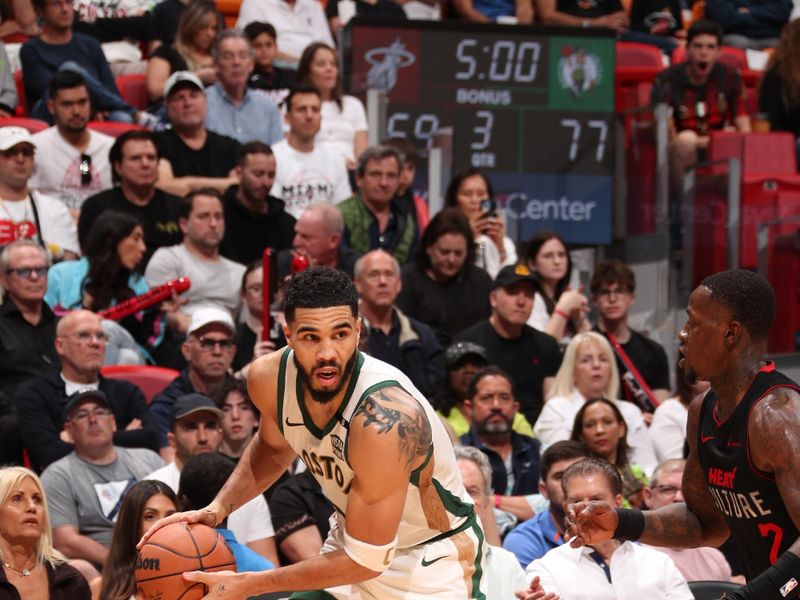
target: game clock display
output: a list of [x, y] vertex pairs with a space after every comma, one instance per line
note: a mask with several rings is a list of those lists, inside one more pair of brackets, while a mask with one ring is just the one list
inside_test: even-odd
[[452, 127], [454, 172], [472, 166], [485, 170], [492, 180], [499, 206], [505, 210], [510, 236], [525, 239], [539, 229], [556, 229], [570, 243], [602, 244], [610, 242], [614, 165], [614, 36], [612, 31], [442, 22], [391, 22], [356, 18], [344, 29], [344, 77], [348, 92], [365, 99], [367, 88], [378, 88], [388, 96], [387, 137], [406, 137], [423, 149], [441, 128]]

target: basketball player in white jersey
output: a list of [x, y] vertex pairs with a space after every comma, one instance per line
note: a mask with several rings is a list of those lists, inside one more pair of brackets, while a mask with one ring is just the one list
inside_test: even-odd
[[188, 573], [185, 578], [208, 585], [208, 600], [238, 600], [266, 592], [318, 590], [296, 594], [291, 598], [313, 599], [444, 600], [485, 599], [484, 579], [485, 543], [470, 498], [464, 489], [448, 436], [430, 405], [400, 370], [357, 351], [360, 330], [357, 290], [342, 271], [316, 266], [293, 277], [285, 292], [286, 337], [290, 347], [257, 360], [248, 377], [249, 394], [262, 413], [260, 428], [217, 498], [203, 510], [173, 515], [155, 524], [143, 539], [165, 524], [181, 520], [214, 526], [247, 501], [268, 488], [299, 454], [335, 508], [335, 523], [319, 557], [270, 571], [251, 573]]

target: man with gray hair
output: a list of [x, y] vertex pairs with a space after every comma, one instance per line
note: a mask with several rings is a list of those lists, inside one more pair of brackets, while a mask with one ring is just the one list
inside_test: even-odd
[[410, 214], [406, 206], [396, 199], [402, 158], [397, 150], [389, 146], [373, 146], [364, 151], [358, 159], [356, 178], [358, 192], [339, 206], [345, 222], [344, 244], [362, 253], [381, 248], [394, 256], [403, 265], [411, 259], [419, 239], [419, 232], [414, 216]]
[[207, 99], [208, 109], [205, 120], [206, 127], [210, 130], [235, 139], [242, 144], [252, 141], [259, 141], [270, 146], [284, 138], [283, 134], [280, 111], [272, 99], [249, 88], [247, 83], [254, 66], [254, 54], [249, 39], [238, 29], [222, 31], [212, 51], [217, 76], [216, 81], [207, 91]]
[[[360, 310], [368, 336], [368, 353], [372, 356], [393, 365], [405, 373], [422, 393], [427, 396], [433, 391], [434, 386], [444, 375], [444, 355], [433, 330], [425, 324], [407, 316], [394, 305], [401, 288], [400, 268], [396, 259], [384, 250], [374, 250], [359, 258], [355, 265], [355, 281], [360, 300]], [[362, 336], [366, 331], [362, 325]]]
[[490, 499], [492, 495], [491, 482], [491, 469], [487, 458], [480, 450], [471, 447], [455, 445], [454, 449], [464, 485], [475, 506], [475, 511], [481, 519], [486, 536], [487, 546], [487, 560], [486, 567], [488, 588], [487, 600], [507, 600], [515, 597], [515, 592], [526, 588], [526, 580], [524, 572], [514, 555], [500, 546], [500, 539], [494, 521]]
[[295, 233], [291, 249], [282, 250], [277, 257], [278, 272], [281, 280], [290, 275], [293, 256], [302, 255], [307, 259], [310, 266], [325, 266], [338, 269], [353, 277], [355, 263], [361, 254], [352, 249], [341, 246], [344, 225], [341, 213], [336, 206], [326, 203], [318, 203], [304, 210], [293, 227]]

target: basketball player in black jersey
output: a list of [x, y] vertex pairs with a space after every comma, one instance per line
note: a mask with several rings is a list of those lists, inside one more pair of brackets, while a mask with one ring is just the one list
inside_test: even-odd
[[687, 311], [688, 319], [680, 333], [681, 362], [689, 380], [709, 380], [712, 389], [703, 397], [695, 398], [689, 409], [687, 436], [690, 450], [683, 480], [684, 503], [644, 512], [619, 509], [595, 501], [570, 505], [566, 517], [573, 546], [590, 545], [610, 538], [638, 540], [650, 545], [683, 548], [718, 546], [731, 535], [743, 558], [749, 583], [726, 597], [741, 600], [768, 600], [800, 597], [800, 431], [800, 387], [775, 369], [774, 364], [764, 361], [767, 337], [775, 315], [775, 295], [770, 285], [755, 273], [742, 270], [720, 272], [705, 279], [691, 294]]

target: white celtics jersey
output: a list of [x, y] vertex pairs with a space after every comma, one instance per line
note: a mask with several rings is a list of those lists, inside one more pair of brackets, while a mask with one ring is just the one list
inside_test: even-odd
[[[358, 352], [350, 381], [340, 408], [323, 429], [318, 429], [305, 409], [302, 383], [298, 377], [292, 350], [287, 348], [281, 358], [278, 383], [278, 422], [283, 435], [320, 484], [325, 496], [334, 504], [341, 527], [346, 514], [348, 494], [353, 478], [353, 472], [347, 460], [348, 437], [350, 421], [359, 406], [370, 394], [387, 387], [399, 387], [415, 398], [424, 409], [432, 430], [432, 450], [424, 464], [412, 472], [398, 532], [398, 548], [408, 548], [476, 526], [472, 502], [464, 487], [449, 437], [430, 404], [401, 371], [383, 362]], [[376, 465], [378, 469], [390, 469], [393, 465]]]

